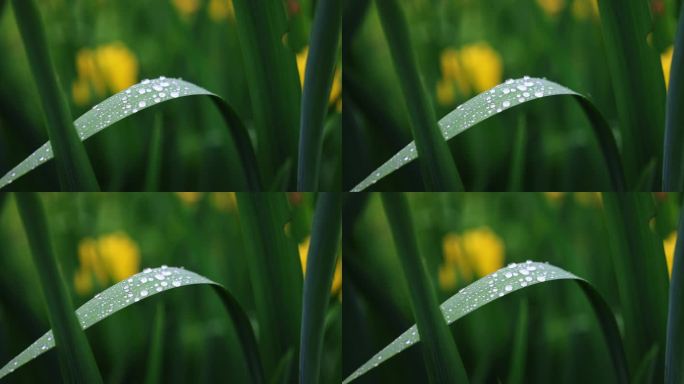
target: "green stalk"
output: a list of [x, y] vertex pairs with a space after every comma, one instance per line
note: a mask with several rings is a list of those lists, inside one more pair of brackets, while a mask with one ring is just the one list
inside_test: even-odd
[[145, 380], [144, 384], [153, 384], [160, 383], [163, 359], [164, 341], [165, 315], [165, 310], [164, 305], [161, 301], [157, 306], [150, 344], [150, 348], [147, 363]]
[[[665, 334], [663, 326], [666, 322], [667, 312], [668, 280], [663, 247], [650, 229], [648, 223], [654, 209], [651, 194], [635, 193], [603, 193], [603, 199], [613, 262], [613, 267], [618, 288], [620, 306], [624, 321], [624, 338], [630, 371], [635, 372], [646, 354], [656, 345], [661, 352], [665, 343]], [[663, 361], [662, 356], [657, 359], [656, 380], [662, 382]]]
[[69, 108], [58, 81], [47, 45], [44, 30], [35, 0], [12, 0], [16, 19], [25, 47], [32, 74], [37, 85], [49, 138], [56, 162], [61, 188], [70, 191], [98, 191], [99, 187], [84, 147], [75, 130]]
[[291, 348], [298, 354], [302, 291], [302, 274], [296, 246], [286, 235], [283, 228], [289, 219], [289, 211], [284, 193], [237, 193], [237, 199], [241, 225], [245, 240], [245, 245], [249, 253], [246, 259], [256, 308], [256, 316], [259, 327], [259, 344], [266, 376], [271, 377], [280, 358]]
[[258, 160], [261, 168], [264, 185], [269, 185], [277, 169], [290, 157], [296, 169], [298, 132], [301, 92], [294, 55], [284, 43], [283, 39], [287, 31], [287, 20], [282, 0], [233, 0], [235, 10], [239, 39], [244, 59], [245, 74], [248, 83], [259, 152]]
[[336, 254], [340, 235], [341, 219], [341, 198], [340, 193], [330, 192], [320, 192], [313, 220], [311, 241], [307, 257], [307, 264], [304, 285], [304, 290], [300, 339], [301, 348], [299, 358], [300, 384], [318, 383], [320, 379], [320, 366], [324, 337], [325, 316], [330, 298], [330, 289], [335, 268]]
[[341, 21], [341, 0], [320, 0], [317, 5], [311, 35], [309, 52], [307, 60], [301, 110], [299, 145], [298, 176], [297, 190], [302, 191], [313, 191], [318, 190], [321, 150], [322, 150], [324, 121], [328, 105], [328, 97], [332, 83], [336, 60]]
[[416, 144], [421, 171], [426, 189], [432, 191], [460, 191], [464, 189], [457, 169], [446, 142], [439, 129], [436, 118], [425, 88], [421, 80], [412, 48], [406, 18], [397, 0], [377, 0], [376, 4], [384, 32], [389, 46], [395, 69], [399, 78], [403, 94], [409, 113], [412, 131]]
[[[651, 20], [648, 2], [641, 0], [601, 0], [599, 4], [601, 22], [605, 44], [607, 60], [609, 65], [623, 139], [622, 151], [628, 179], [633, 187], [651, 159], [657, 160], [657, 169], [661, 169], [662, 143], [664, 121], [665, 92], [663, 75], [657, 52], [647, 44], [647, 36], [650, 30]], [[655, 184], [647, 186], [648, 189], [654, 188], [661, 183], [656, 176]]]
[[665, 383], [670, 384], [680, 383], [684, 382], [684, 347], [682, 343], [684, 339], [684, 208], [680, 208], [680, 217], [670, 285], [669, 310], [667, 324], [667, 339], [665, 365]]
[[682, 108], [684, 102], [684, 7], [681, 7], [671, 67], [669, 86], [667, 95], [666, 119], [664, 149], [663, 176], [663, 191], [680, 191], [684, 190], [684, 141], [684, 112]]
[[527, 130], [526, 118], [524, 114], [521, 114], [518, 121], [518, 126], [516, 132], [513, 150], [508, 191], [521, 191], [524, 177], [524, 166], [526, 150]]
[[410, 300], [421, 340], [423, 344], [423, 356], [431, 383], [468, 383], [468, 379], [458, 351], [446, 322], [440, 310], [433, 285], [430, 280], [424, 260], [420, 255], [413, 225], [410, 217], [408, 204], [404, 195], [400, 193], [382, 193], [382, 200], [384, 209], [391, 228], [396, 250], [406, 279], [410, 288]]
[[71, 299], [65, 282], [53, 251], [42, 206], [36, 194], [32, 193], [15, 193], [19, 210], [27, 235], [35, 267], [38, 273], [40, 284], [53, 332], [64, 382], [75, 383], [102, 383], [102, 379], [89, 344], [75, 314]]
[[518, 384], [524, 382], [524, 377], [527, 353], [528, 335], [529, 323], [528, 319], [529, 305], [527, 299], [523, 299], [520, 306], [518, 318], [516, 326], [516, 330], [512, 347], [511, 360], [508, 377], [507, 384]]
[[[154, 192], [159, 190], [160, 174], [163, 144], [162, 139], [162, 119], [161, 114], [158, 113], [155, 117], [154, 124], [150, 146], [150, 153], [148, 161], [145, 182], [145, 191]], [[245, 173], [249, 173], [246, 170]]]

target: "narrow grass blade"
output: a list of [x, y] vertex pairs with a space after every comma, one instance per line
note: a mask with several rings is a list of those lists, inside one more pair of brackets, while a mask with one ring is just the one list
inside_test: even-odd
[[335, 268], [336, 258], [340, 235], [341, 219], [341, 198], [340, 193], [328, 192], [320, 192], [314, 216], [310, 247], [307, 257], [307, 261], [302, 308], [302, 318], [300, 338], [299, 371], [301, 384], [310, 384], [328, 381], [320, 379], [320, 365], [323, 346], [325, 318], [330, 297], [330, 288]]
[[285, 233], [284, 228], [289, 219], [289, 212], [285, 195], [281, 193], [237, 193], [237, 200], [241, 225], [249, 255], [246, 260], [254, 293], [257, 321], [259, 325], [259, 341], [265, 370], [270, 377], [280, 359], [291, 347], [299, 354], [299, 336], [301, 315], [302, 287], [302, 273], [296, 245]]
[[162, 139], [162, 118], [161, 114], [155, 115], [154, 124], [150, 145], [150, 152], [145, 179], [145, 191], [150, 192], [154, 192], [159, 190], [159, 184], [161, 176], [160, 174], [161, 170], [162, 150], [163, 146]]
[[417, 326], [425, 342], [423, 355], [430, 382], [435, 383], [468, 383], [468, 378], [455, 343], [448, 327], [440, 313], [434, 287], [429, 278], [424, 260], [420, 255], [414, 230], [405, 196], [399, 193], [382, 193], [383, 206], [390, 225], [397, 253], [401, 262], [402, 268], [410, 290], [410, 301]]
[[631, 384], [650, 384], [656, 382], [655, 377], [655, 369], [657, 365], [657, 361], [659, 353], [659, 346], [653, 346], [642, 360], [634, 374], [631, 380]]
[[523, 299], [519, 308], [519, 315], [517, 321], [516, 330], [512, 347], [511, 360], [508, 377], [506, 383], [511, 384], [519, 384], [524, 382], [523, 378], [524, 378], [527, 351], [528, 323], [528, 316], [529, 307], [527, 299]]
[[318, 191], [318, 184], [323, 136], [324, 121], [328, 104], [328, 97], [332, 83], [337, 55], [337, 51], [341, 21], [341, 0], [322, 0], [317, 3], [310, 40], [310, 46], [307, 60], [302, 102], [299, 138], [298, 182], [297, 187], [298, 191]]
[[[83, 141], [129, 116], [160, 103], [186, 96], [202, 95], [211, 97], [226, 122], [238, 150], [241, 161], [240, 167], [243, 171], [245, 188], [254, 191], [262, 190], [255, 156], [252, 145], [247, 132], [240, 118], [229, 104], [221, 97], [209, 91], [194, 84], [178, 79], [173, 79], [162, 76], [152, 80], [147, 79], [103, 101], [81, 116], [74, 122], [78, 136]], [[25, 174], [48, 161], [53, 157], [51, 141], [40, 147], [18, 165], [4, 175], [0, 180], [0, 188], [4, 187]]]
[[287, 352], [281, 359], [278, 363], [269, 384], [288, 384], [290, 380], [294, 357], [294, 353], [292, 348], [287, 351]]
[[[613, 189], [620, 191], [626, 188], [621, 159], [615, 140], [608, 124], [601, 114], [587, 98], [561, 85], [544, 79], [526, 77], [514, 80], [509, 80], [469, 100], [442, 118], [438, 123], [446, 142], [479, 123], [508, 109], [536, 99], [554, 96], [573, 96], [583, 109], [591, 124], [605, 160]], [[414, 160], [418, 157], [415, 142], [411, 142], [352, 189], [353, 193], [369, 188], [378, 181]]]
[[508, 191], [521, 191], [524, 177], [524, 166], [526, 149], [527, 133], [527, 125], [525, 115], [520, 115], [514, 143], [512, 156], [510, 177]]
[[32, 193], [20, 193], [15, 195], [20, 214], [28, 239], [35, 266], [51, 324], [54, 329], [54, 343], [59, 346], [58, 353], [62, 374], [62, 378], [65, 382], [84, 383], [102, 383], [102, 379], [90, 346], [73, 313], [73, 304], [53, 250], [42, 206], [36, 194]]
[[658, 345], [662, 355], [657, 360], [656, 381], [663, 382], [663, 364], [662, 353], [665, 342], [665, 329], [663, 325], [667, 320], [668, 276], [663, 246], [648, 225], [654, 211], [651, 194], [635, 193], [603, 193], [604, 210], [609, 236], [608, 240], [610, 246], [620, 302], [620, 307], [624, 321], [624, 337], [627, 355], [631, 371], [635, 371], [638, 365], [653, 346]]
[[[264, 381], [253, 331], [248, 317], [240, 305], [228, 290], [221, 285], [193, 272], [180, 268], [162, 266], [161, 268], [148, 269], [114, 285], [100, 293], [76, 310], [76, 315], [83, 329], [86, 329], [127, 307], [152, 296], [175, 288], [193, 285], [207, 285], [212, 287], [219, 296], [231, 318], [238, 333], [245, 357], [253, 382], [260, 383]], [[32, 344], [0, 369], [0, 379], [54, 347], [53, 331], [49, 331]]]
[[[665, 96], [664, 78], [657, 53], [647, 42], [652, 23], [648, 2], [641, 0], [602, 0], [598, 2], [606, 52], [622, 135], [622, 147], [628, 181], [633, 184], [652, 158], [657, 160], [656, 169], [661, 169], [663, 137]], [[656, 184], [647, 187], [650, 191], [660, 184], [660, 175], [656, 175]]]
[[406, 18], [397, 0], [378, 0], [376, 4], [383, 30], [387, 40], [406, 104], [408, 108], [412, 131], [418, 151], [421, 155], [421, 172], [426, 190], [447, 191], [463, 191], [463, 184], [449, 149], [443, 138], [436, 121], [434, 110], [430, 102], [424, 85], [421, 80], [412, 48]]
[[[264, 180], [270, 180], [279, 166], [289, 158], [293, 163], [293, 169], [297, 169], [297, 147], [301, 92], [294, 53], [283, 43], [287, 35], [287, 19], [282, 0], [233, 0], [239, 40], [244, 60], [245, 73], [248, 84], [260, 155], [259, 160]], [[295, 186], [291, 179], [288, 185]]]
[[163, 358], [164, 342], [165, 314], [164, 304], [160, 302], [157, 306], [153, 328], [150, 343], [150, 348], [147, 363], [145, 380], [144, 384], [155, 384], [160, 383]]
[[680, 11], [670, 75], [669, 87], [667, 93], [666, 119], [664, 149], [663, 170], [663, 191], [684, 191], [684, 112], [681, 107], [684, 103], [684, 6]]
[[[627, 383], [629, 377], [621, 339], [616, 321], [608, 305], [594, 287], [587, 281], [573, 274], [555, 266], [544, 263], [528, 261], [520, 264], [514, 263], [476, 281], [449, 298], [439, 307], [448, 325], [489, 303], [519, 290], [539, 284], [562, 280], [575, 281], [583, 290], [590, 302], [601, 325], [602, 330], [610, 351], [614, 370], [618, 383]], [[344, 380], [343, 384], [349, 383], [388, 360], [392, 357], [421, 341], [421, 337], [418, 328], [414, 325], [360, 367]]]
[[78, 191], [98, 191], [99, 187], [84, 147], [75, 133], [69, 108], [56, 76], [52, 59], [47, 46], [45, 32], [35, 0], [13, 0], [13, 6], [16, 20], [24, 42], [32, 74], [38, 88], [48, 135], [54, 147], [53, 150], [55, 154], [60, 185], [63, 190]]
[[680, 207], [680, 217], [670, 285], [669, 310], [667, 324], [667, 341], [665, 359], [665, 382], [668, 384], [680, 383], [684, 381], [684, 346], [682, 342], [684, 339], [684, 209]]

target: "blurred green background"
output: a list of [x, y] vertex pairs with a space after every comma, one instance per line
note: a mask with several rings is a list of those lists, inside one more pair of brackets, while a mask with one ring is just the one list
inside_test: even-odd
[[[591, 282], [611, 306], [619, 325], [623, 324], [601, 195], [597, 193], [550, 193], [413, 193], [408, 196], [418, 244], [441, 303], [471, 282], [510, 263], [530, 260], [551, 263]], [[528, 318], [523, 327], [527, 332], [522, 378], [525, 383], [554, 383], [615, 382], [609, 353], [592, 308], [579, 287], [571, 282], [555, 282], [529, 288], [491, 303], [459, 320], [450, 327], [472, 383], [509, 382], [514, 338], [518, 333], [520, 312], [527, 304]], [[343, 375], [345, 378], [414, 323], [406, 284], [379, 194], [353, 194], [348, 196], [343, 209], [344, 285], [343, 332]], [[419, 344], [372, 370], [355, 383], [408, 383], [423, 382], [427, 379]], [[656, 238], [662, 241], [670, 271], [676, 235], [680, 195], [658, 193], [653, 195], [654, 204], [649, 223]]]
[[[236, 110], [254, 138], [253, 119], [232, 0], [151, 0], [142, 2], [133, 0], [43, 0], [39, 4], [56, 70], [75, 119], [97, 103], [139, 81], [160, 76], [183, 78], [225, 98]], [[86, 147], [102, 190], [142, 190], [155, 116], [160, 115], [163, 127], [161, 190], [236, 190], [237, 154], [227, 128], [210, 99], [193, 97], [168, 102], [124, 120], [88, 141]], [[10, 2], [0, 1], [0, 152], [0, 173], [4, 174], [30, 154], [47, 140], [39, 102]], [[341, 68], [338, 68], [330, 100], [321, 166], [321, 185], [327, 190], [340, 183], [341, 141]], [[289, 18], [289, 31], [283, 40], [296, 57], [302, 79], [314, 9], [312, 0], [282, 0]], [[18, 190], [54, 190], [59, 189], [54, 164], [50, 162], [8, 187]]]
[[[252, 286], [247, 268], [247, 259], [250, 255], [241, 230], [239, 214], [233, 193], [178, 193], [158, 194], [140, 193], [78, 194], [44, 193], [42, 197], [54, 248], [77, 307], [92, 298], [96, 293], [145, 268], [163, 265], [180, 266], [205, 276], [227, 287], [247, 312], [258, 337]], [[198, 382], [246, 382], [248, 376], [234, 328], [219, 298], [208, 287], [194, 286], [157, 295], [115, 314], [87, 331], [87, 335], [106, 383], [142, 382], [145, 377], [156, 308], [163, 303], [166, 315], [166, 325], [163, 332], [162, 383]], [[50, 328], [24, 230], [12, 195], [0, 194], [0, 242], [3, 246], [0, 259], [0, 354], [0, 366], [5, 364]], [[341, 263], [338, 262], [327, 313], [321, 375], [339, 383], [341, 374]], [[292, 193], [288, 196], [289, 218], [283, 229], [292, 241], [299, 245], [300, 258], [304, 263], [309, 242], [314, 204], [313, 195]], [[5, 378], [4, 383], [54, 382], [60, 371], [56, 351], [51, 351]], [[293, 369], [298, 365], [295, 353]]]
[[[617, 115], [595, 0], [412, 0], [401, 2], [407, 17], [420, 72], [439, 118], [474, 96], [508, 79], [526, 76], [547, 78], [589, 97], [607, 119], [617, 135]], [[522, 190], [603, 190], [610, 187], [604, 163], [589, 123], [578, 104], [570, 98], [551, 98], [531, 102], [491, 118], [450, 141], [451, 149], [467, 190], [507, 190], [511, 173], [511, 160], [517, 129], [524, 124], [527, 129]], [[406, 107], [374, 4], [371, 0], [350, 0], [345, 3], [343, 41], [345, 122], [344, 147], [355, 150], [345, 151], [343, 185], [348, 191], [412, 140]], [[653, 18], [652, 31], [646, 38], [659, 53], [668, 79], [677, 14], [673, 0], [648, 0]], [[417, 161], [373, 186], [378, 190], [422, 191]]]

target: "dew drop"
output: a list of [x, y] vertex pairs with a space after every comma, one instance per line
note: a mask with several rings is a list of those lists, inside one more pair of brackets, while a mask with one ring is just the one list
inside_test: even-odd
[[175, 91], [173, 91], [170, 93], [171, 97], [175, 98], [179, 97], [179, 92]]
[[504, 289], [505, 289], [506, 292], [508, 292], [512, 291], [513, 287], [510, 285], [506, 285]]
[[138, 105], [140, 108], [144, 108], [146, 106], [146, 102], [144, 101], [140, 101], [138, 104]]
[[141, 296], [143, 297], [148, 295], [148, 291], [146, 290], [142, 290], [140, 293]]
[[508, 108], [510, 105], [510, 101], [507, 100], [503, 102], [502, 105], [504, 108]]
[[179, 281], [173, 281], [172, 284], [174, 287], [179, 287], [181, 284], [181, 282]]

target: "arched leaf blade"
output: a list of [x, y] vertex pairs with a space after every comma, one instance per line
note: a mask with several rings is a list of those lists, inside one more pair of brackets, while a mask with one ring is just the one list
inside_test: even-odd
[[[241, 166], [250, 189], [255, 191], [261, 188], [253, 149], [245, 128], [237, 115], [230, 105], [221, 97], [201, 87], [181, 79], [167, 78], [162, 76], [156, 79], [146, 79], [108, 98], [95, 106], [74, 121], [75, 128], [80, 139], [84, 141], [96, 134], [131, 115], [164, 102], [187, 96], [208, 96], [212, 98], [230, 129], [242, 162]], [[40, 147], [0, 179], [0, 189], [53, 158], [51, 145], [48, 141]]]
[[[580, 94], [557, 83], [544, 79], [528, 77], [512, 79], [476, 96], [462, 104], [439, 120], [438, 124], [445, 140], [449, 140], [481, 122], [504, 111], [533, 100], [553, 96], [572, 96], [578, 101], [590, 120], [608, 167], [612, 183], [616, 190], [623, 190], [625, 184], [621, 159], [614, 138], [606, 121], [590, 101]], [[353, 188], [352, 192], [363, 191], [378, 181], [414, 160], [418, 157], [414, 141], [412, 141]]]
[[[489, 303], [514, 292], [534, 285], [557, 280], [569, 280], [576, 281], [583, 289], [595, 311], [600, 323], [610, 351], [618, 382], [625, 384], [628, 380], [628, 371], [622, 343], [615, 319], [607, 304], [596, 290], [585, 280], [573, 274], [555, 266], [545, 263], [527, 261], [526, 263], [517, 264], [513, 263], [501, 269], [474, 282], [445, 301], [440, 307], [448, 325]], [[344, 380], [343, 384], [349, 383], [420, 341], [418, 328], [414, 325], [376, 354]]]
[[[222, 300], [232, 319], [239, 337], [252, 378], [257, 383], [263, 382], [263, 377], [254, 335], [248, 317], [235, 298], [221, 285], [205, 277], [190, 271], [180, 268], [162, 266], [161, 268], [148, 269], [116, 284], [103, 291], [77, 309], [76, 314], [81, 325], [84, 330], [131, 305], [155, 295], [176, 288], [192, 285], [209, 285], [213, 287]], [[48, 331], [13, 359], [0, 369], [0, 380], [32, 360], [55, 347], [52, 331]]]

